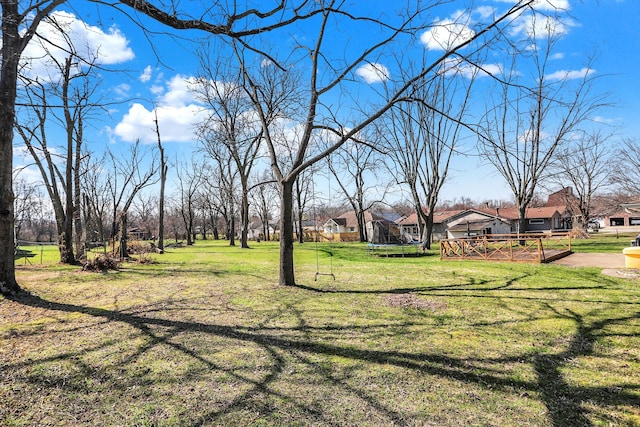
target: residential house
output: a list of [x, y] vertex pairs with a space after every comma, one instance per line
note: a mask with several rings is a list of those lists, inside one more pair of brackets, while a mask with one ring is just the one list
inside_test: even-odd
[[605, 217], [602, 225], [609, 227], [629, 227], [640, 226], [640, 211], [636, 208], [630, 208], [626, 206], [631, 206], [640, 205], [640, 204], [636, 203], [631, 203], [629, 204], [622, 204], [623, 209], [621, 209]]
[[469, 209], [450, 217], [446, 223], [447, 238], [457, 238], [490, 234], [509, 234], [512, 230], [512, 223], [506, 218], [480, 210], [474, 209]]
[[[262, 221], [257, 220], [250, 223], [248, 231], [248, 239], [257, 241], [262, 240], [266, 240], [267, 236], [263, 233], [265, 232], [264, 227]], [[277, 230], [277, 226], [273, 224], [269, 224], [267, 232], [268, 232], [268, 237], [271, 238], [273, 237]]]
[[541, 207], [535, 207], [527, 208], [525, 212], [526, 224], [525, 230], [518, 230], [518, 223], [519, 213], [516, 208], [499, 209], [499, 214], [504, 217], [510, 220], [512, 224], [512, 232], [549, 232], [571, 230], [573, 222], [573, 216], [571, 212], [567, 210], [567, 206], [543, 206]]
[[[433, 221], [432, 240], [435, 241], [445, 239], [447, 238], [446, 224], [449, 219], [465, 211], [463, 210], [449, 210], [447, 211], [435, 211]], [[414, 240], [422, 240], [422, 236], [420, 236], [419, 230], [417, 213], [413, 213], [407, 217], [400, 219], [398, 223], [403, 228], [403, 232], [412, 236]]]
[[[495, 211], [489, 211], [478, 209], [464, 209], [459, 210], [435, 211], [432, 235], [432, 241], [436, 241], [451, 238], [461, 237], [469, 235], [496, 234], [509, 234], [512, 230], [510, 219], [497, 215]], [[419, 233], [417, 222], [417, 214], [413, 214], [403, 219], [398, 223], [403, 227], [404, 232], [412, 235], [415, 240], [421, 240]]]
[[[330, 235], [334, 241], [358, 241], [360, 237], [358, 222], [354, 211], [348, 211], [336, 217], [328, 219], [322, 226], [322, 234], [326, 237]], [[365, 210], [364, 218], [367, 236], [373, 236], [374, 227], [374, 223], [382, 221], [383, 222], [387, 221], [394, 222], [394, 218], [399, 220], [400, 216], [394, 213], [373, 213]]]

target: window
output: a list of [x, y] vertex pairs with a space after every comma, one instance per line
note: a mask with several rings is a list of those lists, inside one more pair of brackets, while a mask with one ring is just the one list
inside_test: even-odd
[[624, 226], [624, 218], [610, 218], [610, 226]]
[[544, 219], [529, 219], [529, 224], [534, 225], [539, 225], [544, 224]]

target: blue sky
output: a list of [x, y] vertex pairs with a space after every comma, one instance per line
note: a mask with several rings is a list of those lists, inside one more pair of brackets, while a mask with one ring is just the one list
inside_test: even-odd
[[[197, 47], [193, 42], [206, 36], [198, 32], [176, 33], [177, 37], [168, 37], [166, 27], [144, 20], [155, 33], [146, 33], [120, 13], [109, 8], [80, 0], [72, 0], [58, 9], [59, 16], [64, 17], [74, 29], [79, 44], [98, 53], [99, 61], [104, 68], [100, 90], [104, 99], [111, 101], [109, 112], [93, 122], [86, 138], [92, 151], [99, 152], [108, 147], [117, 151], [138, 139], [144, 143], [155, 144], [156, 138], [153, 127], [156, 108], [165, 146], [170, 157], [187, 160], [196, 147], [193, 122], [203, 110], [189, 89], [193, 78], [198, 72], [198, 61], [193, 53]], [[592, 67], [599, 77], [598, 88], [609, 93], [613, 108], [601, 111], [595, 119], [614, 130], [620, 138], [638, 138], [640, 134], [638, 119], [640, 115], [640, 37], [636, 22], [640, 14], [640, 2], [636, 0], [547, 0], [568, 9], [563, 21], [566, 27], [558, 48], [557, 70], [562, 71], [580, 70], [588, 56], [594, 56]], [[446, 201], [466, 196], [476, 200], [491, 199], [511, 199], [511, 194], [500, 176], [474, 155], [456, 158], [449, 183], [445, 186], [441, 198]], [[354, 74], [353, 98], [364, 99], [380, 87], [379, 79], [387, 72], [393, 77], [393, 60], [383, 55], [375, 59], [379, 68], [363, 68]], [[343, 51], [342, 42], [359, 47], [369, 39], [355, 28], [340, 28], [331, 36], [338, 56]], [[435, 20], [449, 20], [467, 2], [454, 2], [447, 7], [438, 9], [431, 17]], [[475, 2], [475, 15], [492, 8], [502, 9], [509, 5], [509, 0], [484, 0]], [[289, 39], [271, 40], [271, 49], [290, 49], [293, 38], [306, 38], [303, 29], [288, 33]], [[387, 14], [390, 1], [369, 1], [366, 5]], [[46, 74], [46, 69], [32, 63], [34, 76]], [[416, 49], [430, 49], [427, 39], [416, 41]], [[19, 167], [29, 161], [20, 156], [18, 146], [15, 163]], [[31, 46], [30, 56], [37, 57], [37, 47]], [[31, 168], [25, 175], [37, 173]], [[425, 34], [416, 34], [418, 39]]]

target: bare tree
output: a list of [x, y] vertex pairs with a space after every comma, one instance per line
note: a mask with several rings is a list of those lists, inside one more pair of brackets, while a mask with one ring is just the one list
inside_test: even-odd
[[202, 218], [204, 223], [208, 223], [211, 227], [214, 239], [217, 240], [220, 238], [218, 226], [218, 221], [221, 209], [221, 199], [217, 182], [218, 173], [209, 165], [204, 165], [202, 173], [202, 185], [200, 186], [198, 199], [199, 201], [199, 206], [202, 212]]
[[157, 108], [155, 120], [157, 140], [158, 147], [160, 174], [160, 191], [158, 203], [158, 223], [157, 248], [159, 253], [164, 253], [164, 216], [165, 190], [168, 167], [165, 156], [164, 148], [161, 140], [160, 127], [157, 116]]
[[298, 238], [298, 243], [304, 243], [304, 228], [305, 222], [309, 217], [307, 210], [307, 207], [313, 196], [313, 183], [315, 172], [315, 167], [311, 167], [300, 173], [294, 183], [293, 189], [294, 207], [292, 213], [295, 226], [295, 232]]
[[141, 232], [145, 236], [153, 236], [158, 227], [158, 196], [152, 193], [142, 192], [138, 192], [134, 201], [130, 209], [132, 213], [132, 222]]
[[226, 149], [235, 168], [240, 184], [240, 248], [248, 248], [249, 210], [249, 182], [252, 170], [258, 158], [262, 136], [262, 129], [259, 121], [253, 112], [253, 106], [242, 87], [242, 75], [225, 68], [220, 64], [214, 65], [205, 60], [206, 55], [202, 54], [202, 62], [203, 76], [199, 78], [195, 89], [201, 99], [208, 108], [209, 114], [207, 120], [202, 123], [199, 130], [200, 141], [205, 151], [211, 156], [215, 156], [220, 147]]
[[592, 200], [594, 195], [611, 184], [615, 164], [611, 159], [612, 147], [609, 136], [605, 136], [599, 130], [591, 133], [581, 133], [578, 139], [569, 146], [562, 149], [558, 152], [553, 168], [552, 181], [562, 186], [571, 184], [577, 202], [575, 208], [579, 211], [574, 213], [580, 215], [582, 227], [586, 229], [591, 218]]
[[255, 184], [252, 186], [253, 190], [251, 194], [254, 201], [253, 208], [260, 219], [262, 226], [262, 238], [267, 241], [270, 240], [270, 227], [275, 208], [274, 204], [277, 199], [277, 188], [275, 185], [272, 174], [265, 170], [256, 180]]
[[[93, 64], [75, 54], [71, 42], [66, 39], [68, 54], [62, 61], [51, 54], [46, 58], [52, 69], [50, 76], [43, 79], [23, 76], [26, 109], [16, 124], [17, 130], [39, 170], [54, 208], [58, 230], [58, 240], [61, 263], [75, 264], [83, 256], [80, 177], [83, 154], [84, 123], [90, 112], [98, 104], [91, 100], [98, 84], [92, 81]], [[50, 146], [48, 139], [48, 125], [55, 120], [64, 130], [66, 138], [65, 145], [61, 147]], [[47, 40], [40, 41], [47, 54], [50, 47]], [[58, 31], [63, 34], [65, 29], [58, 26]]]
[[[519, 2], [504, 14], [492, 19], [490, 23], [457, 39], [445, 52], [397, 86], [396, 90], [379, 105], [361, 106], [358, 118], [349, 120], [349, 125], [342, 121], [343, 114], [330, 108], [331, 102], [330, 97], [336, 95], [349, 96], [348, 84], [352, 83], [351, 77], [358, 67], [365, 64], [375, 69], [378, 77], [389, 76], [381, 68], [372, 65], [382, 52], [407, 33], [414, 33], [421, 28], [425, 12], [420, 4], [413, 11], [407, 11], [398, 26], [370, 17], [352, 15], [342, 8], [344, 3], [336, 1], [320, 2], [324, 9], [321, 17], [307, 26], [305, 34], [316, 34], [307, 46], [300, 41], [295, 50], [301, 54], [293, 59], [290, 55], [287, 60], [301, 66], [305, 62], [306, 82], [295, 91], [304, 98], [304, 111], [300, 117], [297, 112], [283, 112], [284, 117], [298, 122], [297, 132], [287, 134], [284, 140], [278, 138], [283, 133], [274, 131], [275, 126], [269, 126], [267, 111], [264, 107], [265, 94], [252, 64], [265, 68], [265, 63], [272, 61], [276, 79], [284, 83], [291, 81], [289, 64], [280, 64], [274, 54], [258, 64], [248, 58], [250, 51], [252, 56], [256, 53], [238, 42], [234, 42], [238, 64], [244, 72], [247, 91], [262, 122], [265, 142], [270, 156], [273, 172], [279, 186], [280, 198], [280, 260], [279, 281], [280, 285], [295, 285], [293, 250], [294, 237], [292, 216], [293, 208], [293, 188], [298, 177], [303, 171], [325, 158], [345, 143], [355, 137], [399, 102], [409, 99], [414, 85], [433, 73], [446, 60], [459, 54], [462, 49], [475, 43], [485, 46], [484, 37], [530, 6], [533, 2]], [[341, 63], [332, 53], [337, 49], [332, 44], [330, 52], [325, 39], [330, 32], [329, 27], [338, 21], [342, 25], [350, 25], [366, 33], [372, 38], [367, 45], [352, 56], [346, 54]], [[292, 151], [293, 163], [283, 163], [279, 154], [283, 145]], [[333, 139], [329, 145], [318, 144], [322, 132], [331, 134]]]
[[469, 108], [473, 84], [480, 71], [478, 67], [466, 67], [466, 73], [460, 72], [457, 68], [462, 65], [462, 61], [448, 61], [439, 65], [433, 76], [423, 81], [416, 81], [411, 92], [411, 98], [405, 102], [399, 103], [388, 112], [379, 133], [385, 139], [393, 175], [399, 178], [398, 183], [406, 185], [409, 189], [417, 216], [423, 248], [430, 249], [431, 245], [435, 210], [440, 200], [440, 193], [448, 177], [451, 161], [454, 155], [461, 150], [461, 141]]
[[90, 242], [106, 242], [109, 236], [106, 225], [108, 221], [108, 214], [112, 210], [111, 199], [109, 196], [109, 180], [105, 169], [107, 157], [106, 153], [100, 157], [89, 157], [88, 161], [83, 163], [83, 168], [81, 184], [84, 196], [83, 207], [85, 211], [85, 234]]
[[615, 156], [615, 167], [612, 169], [613, 175], [612, 179], [618, 187], [622, 189], [624, 193], [635, 195], [636, 198], [640, 191], [640, 143], [639, 139], [629, 138], [623, 141], [621, 149]]
[[193, 245], [195, 242], [195, 235], [194, 228], [196, 216], [197, 200], [199, 193], [198, 191], [202, 181], [202, 173], [201, 175], [202, 166], [192, 159], [191, 163], [176, 162], [176, 173], [177, 179], [178, 201], [177, 205], [184, 223], [184, 228], [186, 232], [186, 237], [187, 245]]
[[1, 48], [2, 65], [0, 73], [0, 294], [15, 294], [21, 291], [15, 277], [14, 252], [14, 197], [12, 185], [13, 161], [13, 142], [16, 100], [17, 94], [18, 70], [22, 54], [28, 44], [33, 38], [39, 25], [58, 5], [62, 4], [65, 0], [35, 1], [0, 0], [0, 6], [2, 10], [2, 44]]
[[236, 191], [238, 178], [236, 169], [229, 153], [223, 146], [217, 145], [211, 145], [207, 153], [212, 161], [213, 165], [205, 165], [202, 169], [205, 174], [203, 178], [208, 187], [208, 190], [205, 195], [208, 204], [216, 207], [210, 213], [220, 214], [224, 220], [226, 230], [225, 234], [230, 246], [235, 246], [235, 228], [237, 197]]
[[[338, 120], [340, 115], [330, 109], [329, 96], [344, 89], [352, 81], [351, 76], [359, 65], [373, 62], [391, 42], [407, 34], [413, 34], [423, 26], [423, 12], [429, 12], [420, 5], [402, 22], [398, 22], [398, 14], [388, 21], [351, 13], [344, 2], [336, 1], [281, 0], [270, 6], [242, 10], [234, 3], [232, 8], [225, 2], [216, 2], [201, 10], [189, 9], [180, 2], [161, 2], [159, 7], [145, 0], [121, 0], [110, 5], [117, 8], [127, 6], [136, 10], [139, 14], [130, 14], [136, 19], [146, 16], [177, 29], [197, 29], [237, 41], [236, 47], [242, 46], [246, 51], [279, 65], [275, 55], [260, 49], [262, 35], [281, 28], [287, 35], [291, 34], [292, 25], [304, 22], [307, 32], [316, 31], [317, 36], [310, 47], [299, 44], [294, 53], [306, 52], [290, 61], [302, 66], [302, 61], [310, 61], [306, 69], [309, 73], [306, 108], [294, 163], [290, 168], [282, 168], [273, 161], [277, 156], [273, 140], [266, 136], [276, 178], [280, 183], [282, 212], [291, 213], [293, 183], [300, 172], [328, 155], [379, 117], [389, 108], [405, 96], [412, 79], [398, 88], [396, 94], [383, 105], [369, 108], [353, 127], [347, 128]], [[342, 25], [352, 25], [372, 36], [380, 35], [357, 54], [349, 58], [342, 64], [333, 61], [335, 49], [324, 44], [327, 26], [335, 23]], [[510, 19], [535, 3], [535, 0], [521, 0], [504, 14], [492, 19], [486, 25], [478, 24], [474, 32], [452, 46], [442, 55], [434, 59], [433, 65], [455, 55], [463, 48], [483, 38], [495, 29], [497, 34]], [[295, 284], [293, 266], [293, 239], [292, 220], [288, 214], [283, 214], [279, 283], [289, 285]], [[3, 1], [3, 17], [7, 6], [7, 15], [12, 19], [6, 40], [3, 44], [3, 60], [21, 54], [20, 43], [26, 39], [19, 34], [18, 27], [24, 18], [18, 13], [16, 1]], [[6, 126], [0, 129], [0, 164], [11, 158], [11, 128], [15, 103], [11, 101], [1, 117]], [[324, 150], [309, 150], [315, 133], [321, 129], [332, 132], [336, 139], [335, 144]], [[0, 200], [9, 200], [7, 211], [12, 222], [11, 175], [2, 173]], [[58, 3], [39, 2], [36, 19], [42, 19]], [[10, 226], [0, 232], [0, 246], [11, 241]], [[248, 91], [259, 104], [259, 88], [248, 80]], [[15, 92], [15, 81], [8, 80], [7, 87], [2, 87], [2, 94]], [[427, 66], [414, 78], [421, 78], [433, 71], [432, 66]], [[13, 284], [15, 280], [13, 267], [8, 267]], [[27, 33], [32, 35], [36, 28], [29, 25]], [[17, 70], [17, 59], [9, 69]], [[264, 115], [258, 112], [265, 127]], [[0, 212], [3, 216], [5, 211], [1, 205]], [[429, 7], [440, 4], [438, 0]], [[3, 30], [3, 40], [7, 33]]]
[[[552, 73], [550, 69], [555, 45], [558, 40], [558, 34], [552, 20], [547, 20], [543, 35], [536, 32], [537, 25], [532, 25], [527, 38], [522, 42], [527, 48], [513, 54], [511, 67], [505, 71], [503, 80], [496, 89], [497, 96], [493, 98], [482, 121], [483, 128], [480, 135], [479, 148], [481, 154], [503, 177], [513, 193], [516, 207], [519, 213], [518, 232], [526, 231], [525, 212], [535, 195], [537, 187], [552, 163], [557, 152], [572, 142], [573, 136], [595, 111], [605, 105], [603, 94], [593, 94], [592, 89], [595, 73], [588, 65], [577, 74], [566, 72]], [[534, 73], [529, 81], [525, 80], [526, 75], [517, 68], [524, 59], [529, 59]]]
[[32, 223], [37, 214], [38, 209], [41, 208], [40, 203], [41, 194], [36, 183], [26, 181], [25, 179], [18, 179], [14, 178], [13, 183], [14, 183], [15, 205], [14, 209], [15, 215], [15, 229], [16, 239], [19, 240], [24, 227]]
[[130, 146], [128, 151], [119, 156], [109, 152], [111, 168], [107, 182], [109, 195], [111, 199], [112, 212], [111, 225], [111, 234], [113, 249], [115, 251], [117, 237], [119, 234], [120, 246], [119, 253], [121, 258], [128, 258], [127, 241], [128, 222], [127, 218], [128, 212], [136, 196], [140, 191], [156, 182], [154, 179], [157, 167], [155, 157], [148, 159], [149, 153], [144, 151], [138, 142]]
[[333, 153], [327, 160], [329, 170], [336, 181], [342, 193], [356, 216], [360, 242], [368, 241], [365, 217], [365, 212], [377, 203], [381, 202], [384, 198], [385, 190], [380, 197], [370, 197], [371, 194], [386, 186], [378, 181], [376, 171], [381, 170], [383, 166], [380, 151], [374, 148], [372, 144], [349, 141]]

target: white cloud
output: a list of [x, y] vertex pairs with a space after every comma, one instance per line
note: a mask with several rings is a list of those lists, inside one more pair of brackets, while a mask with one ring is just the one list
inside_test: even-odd
[[119, 64], [133, 59], [135, 55], [128, 46], [129, 42], [116, 26], [112, 26], [105, 32], [101, 28], [89, 25], [77, 18], [74, 14], [62, 11], [56, 11], [49, 14], [49, 19], [42, 22], [38, 28], [38, 33], [30, 42], [23, 53], [22, 58], [25, 74], [33, 78], [37, 77], [48, 80], [55, 80], [60, 73], [52, 66], [51, 57], [60, 61], [69, 56], [69, 51], [74, 50], [78, 56], [88, 62], [94, 62], [101, 65]]
[[502, 66], [498, 64], [482, 64], [476, 65], [466, 62], [460, 58], [450, 58], [444, 61], [443, 68], [444, 72], [447, 76], [460, 75], [466, 78], [470, 79], [474, 77], [480, 77], [492, 75], [498, 75], [502, 74], [503, 70]]
[[427, 48], [433, 50], [448, 50], [474, 37], [475, 33], [471, 28], [464, 24], [448, 19], [444, 19], [434, 24], [433, 28], [425, 32], [421, 35], [420, 40], [425, 46]]
[[116, 94], [121, 98], [125, 98], [129, 96], [130, 89], [131, 89], [130, 85], [126, 84], [127, 83], [122, 83], [113, 89]]
[[496, 8], [489, 6], [481, 6], [477, 8], [476, 7], [475, 13], [479, 14], [482, 19], [486, 19], [495, 16], [496, 12]]
[[158, 108], [150, 109], [139, 103], [134, 103], [116, 126], [112, 129], [108, 129], [110, 133], [124, 141], [131, 142], [138, 140], [143, 143], [155, 143], [157, 139], [155, 128], [156, 112], [160, 128], [162, 140], [168, 142], [192, 142], [196, 140], [196, 133], [197, 126], [205, 117], [205, 109], [196, 102], [194, 94], [191, 89], [196, 78], [177, 75], [166, 82], [166, 90], [159, 86], [154, 86], [156, 92], [160, 95], [157, 100]]
[[569, 80], [578, 79], [582, 79], [596, 72], [596, 70], [589, 68], [584, 67], [580, 70], [560, 70], [550, 74], [546, 75], [546, 79], [553, 81]]
[[151, 80], [152, 76], [152, 67], [148, 65], [143, 71], [143, 73], [139, 76], [139, 80], [144, 83], [145, 83]]
[[159, 95], [163, 93], [164, 93], [164, 87], [159, 85], [152, 85], [150, 89], [151, 93], [155, 95]]
[[204, 110], [201, 106], [194, 105], [176, 106], [162, 106], [153, 111], [138, 103], [134, 103], [121, 121], [112, 131], [114, 135], [127, 142], [134, 142], [139, 139], [141, 143], [151, 144], [157, 142], [156, 127], [155, 122], [157, 113], [161, 136], [163, 142], [196, 142], [196, 136], [195, 132]]
[[365, 80], [369, 84], [382, 82], [388, 80], [390, 75], [387, 67], [381, 64], [377, 63], [371, 63], [360, 66], [356, 71], [355, 74]]
[[[569, 0], [537, 0], [533, 3], [532, 7], [537, 10], [542, 11], [566, 11], [570, 9], [570, 4]], [[514, 0], [496, 0], [494, 1], [505, 3], [515, 4], [517, 2]]]
[[524, 35], [528, 37], [535, 38], [557, 37], [567, 34], [571, 28], [577, 25], [573, 20], [566, 18], [562, 20], [551, 16], [544, 16], [531, 14], [520, 17], [516, 20], [511, 28], [511, 35]]
[[533, 4], [533, 8], [537, 10], [552, 11], [557, 11], [559, 10], [566, 11], [570, 9], [570, 5], [569, 0], [538, 0]]
[[159, 105], [174, 106], [183, 106], [195, 102], [196, 97], [193, 89], [196, 83], [196, 79], [193, 77], [187, 77], [180, 75], [176, 75], [167, 82], [167, 92], [158, 99]]
[[594, 122], [609, 125], [615, 124], [615, 123], [620, 120], [616, 119], [606, 118], [602, 116], [594, 116], [592, 119]]

